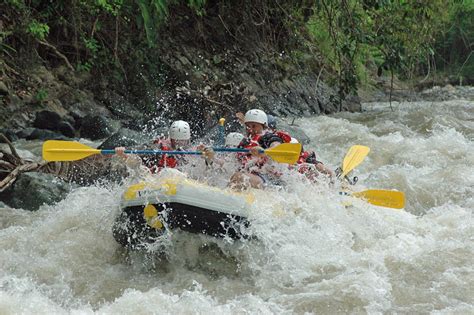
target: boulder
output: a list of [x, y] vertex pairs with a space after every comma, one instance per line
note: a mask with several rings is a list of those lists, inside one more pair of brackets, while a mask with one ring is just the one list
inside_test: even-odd
[[292, 137], [297, 139], [300, 143], [304, 144], [308, 144], [310, 141], [310, 139], [303, 130], [299, 127], [295, 125], [290, 124], [286, 121], [280, 118], [277, 118], [277, 129], [287, 131]]
[[58, 113], [51, 111], [44, 110], [36, 113], [36, 117], [33, 123], [33, 126], [40, 129], [57, 130], [60, 122], [61, 121], [61, 117]]
[[44, 204], [51, 205], [65, 198], [74, 186], [61, 180], [50, 174], [32, 172], [30, 173], [24, 173], [20, 175], [13, 185], [0, 194], [0, 201], [14, 208], [20, 208], [25, 210], [36, 211]]
[[[10, 129], [0, 129], [0, 133], [1, 133], [6, 136], [7, 139], [11, 142], [18, 140], [18, 138], [19, 138], [15, 132]], [[0, 143], [4, 142], [3, 139], [0, 138]]]
[[34, 139], [43, 140], [70, 140], [69, 138], [56, 132], [50, 131], [51, 130], [41, 129], [35, 128], [32, 132], [32, 133], [25, 137], [25, 139], [30, 140], [36, 140]]
[[75, 136], [75, 130], [74, 128], [69, 122], [65, 121], [61, 121], [58, 125], [58, 130], [59, 132], [67, 137], [72, 138]]
[[80, 136], [84, 138], [88, 138], [92, 140], [97, 140], [106, 138], [112, 135], [114, 131], [113, 125], [110, 119], [102, 115], [87, 115], [82, 119], [82, 123], [80, 131]]
[[115, 147], [122, 146], [129, 148], [134, 148], [141, 145], [149, 143], [153, 141], [153, 137], [148, 134], [141, 132], [136, 131], [126, 128], [121, 128], [120, 130], [105, 140], [97, 149], [114, 149]]

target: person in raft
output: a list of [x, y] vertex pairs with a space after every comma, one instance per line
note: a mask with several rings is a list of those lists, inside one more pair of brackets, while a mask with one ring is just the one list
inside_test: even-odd
[[261, 153], [262, 150], [274, 147], [284, 142], [282, 139], [268, 129], [268, 118], [264, 111], [257, 109], [252, 109], [247, 111], [243, 119], [246, 128], [247, 136], [239, 143], [238, 148], [250, 149], [250, 153], [240, 153], [237, 155], [240, 162], [239, 170], [232, 175], [230, 182], [230, 187], [241, 190], [249, 187], [256, 188], [262, 188], [270, 184], [279, 184], [279, 179], [280, 175], [272, 166], [272, 161], [263, 153]]
[[[136, 156], [128, 155], [124, 153], [125, 149], [124, 147], [116, 147], [115, 149], [116, 155], [127, 159], [127, 164], [131, 165], [144, 162], [142, 163], [153, 173], [157, 173], [164, 168], [175, 168], [183, 165], [187, 163], [184, 155], [169, 155], [165, 154], [155, 155], [144, 155], [141, 159]], [[169, 137], [164, 139], [162, 138], [156, 139], [153, 143], [153, 149], [165, 151], [183, 151], [189, 148], [190, 145], [191, 131], [189, 124], [181, 119], [172, 123], [169, 129]]]
[[[335, 175], [334, 172], [317, 159], [315, 151], [311, 150], [305, 150], [302, 146], [302, 150], [299, 158], [297, 162], [297, 169], [299, 173], [306, 175], [310, 180], [315, 181], [319, 174], [323, 174], [327, 176], [332, 179]], [[290, 134], [282, 130], [278, 130], [277, 125], [276, 117], [268, 115], [268, 126], [271, 131], [282, 139], [286, 143], [298, 143], [298, 140], [290, 136]]]

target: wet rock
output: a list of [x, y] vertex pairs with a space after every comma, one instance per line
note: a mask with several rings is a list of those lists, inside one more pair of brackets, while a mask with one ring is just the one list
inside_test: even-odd
[[357, 112], [361, 111], [361, 99], [359, 96], [355, 95], [350, 95], [343, 101], [342, 106], [342, 110], [348, 111], [351, 112]]
[[308, 144], [310, 141], [310, 139], [302, 129], [298, 126], [297, 125], [293, 125], [291, 121], [289, 122], [280, 118], [277, 118], [277, 129], [287, 131], [292, 137], [297, 139], [300, 143], [304, 144]]
[[41, 140], [70, 140], [69, 138], [56, 132], [50, 130], [42, 129], [35, 128], [30, 135], [26, 136], [25, 139], [30, 140], [36, 140], [34, 139]]
[[59, 123], [61, 120], [61, 116], [56, 112], [44, 110], [45, 111], [40, 111], [36, 113], [36, 117], [33, 123], [33, 126], [38, 128], [40, 129], [57, 130], [59, 125]]
[[122, 128], [106, 140], [97, 148], [100, 149], [113, 149], [116, 147], [121, 146], [129, 148], [134, 148], [141, 145], [149, 143], [153, 141], [153, 137], [148, 134], [141, 132], [136, 131], [126, 128]]
[[[0, 129], [0, 133], [1, 133], [6, 136], [7, 139], [12, 142], [18, 140], [19, 138], [13, 130], [7, 129]], [[2, 141], [4, 140], [0, 138], [0, 143], [4, 142]]]
[[75, 130], [74, 128], [69, 122], [65, 121], [61, 121], [58, 125], [58, 130], [59, 132], [67, 137], [72, 138], [75, 136]]
[[35, 129], [36, 128], [29, 127], [22, 129], [15, 134], [21, 139], [27, 139], [32, 134]]
[[0, 95], [7, 95], [9, 94], [9, 90], [5, 83], [2, 81], [0, 81]]
[[9, 206], [15, 208], [19, 208], [32, 211], [38, 210], [43, 204], [51, 205], [65, 198], [74, 186], [61, 180], [50, 174], [45, 174], [33, 172], [31, 173], [22, 173], [13, 185], [0, 194], [0, 200]]
[[103, 139], [112, 135], [114, 131], [112, 123], [107, 117], [100, 115], [88, 115], [82, 119], [82, 125], [80, 131], [80, 136], [84, 138], [88, 138], [92, 140], [96, 140]]
[[123, 119], [140, 119], [143, 115], [136, 107], [129, 102], [127, 100], [125, 97], [107, 89], [102, 92], [99, 96], [100, 101], [105, 105], [110, 112], [118, 118]]

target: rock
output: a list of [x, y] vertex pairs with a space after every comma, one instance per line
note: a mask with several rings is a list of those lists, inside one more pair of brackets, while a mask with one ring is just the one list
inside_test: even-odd
[[36, 128], [29, 127], [27, 128], [22, 129], [16, 133], [17, 137], [22, 139], [26, 139], [31, 136], [31, 135], [35, 129]]
[[43, 110], [45, 111], [40, 111], [36, 113], [36, 117], [33, 123], [33, 126], [38, 128], [40, 129], [57, 130], [58, 128], [61, 117], [58, 113], [51, 111]]
[[361, 98], [357, 95], [350, 95], [343, 101], [342, 108], [342, 109], [351, 112], [360, 112], [362, 108], [361, 107]]
[[308, 144], [310, 141], [310, 139], [303, 130], [297, 126], [289, 124], [287, 121], [280, 118], [277, 118], [277, 129], [287, 131], [292, 137], [297, 139], [300, 143], [304, 144]]
[[[4, 134], [10, 142], [12, 142], [18, 140], [19, 138], [13, 130], [7, 129], [0, 129], [0, 133]], [[4, 142], [3, 141], [3, 139], [0, 139], [0, 143]]]
[[51, 205], [65, 198], [74, 186], [63, 181], [50, 174], [45, 174], [33, 172], [31, 173], [25, 173], [21, 174], [11, 187], [7, 188], [4, 192], [0, 193], [0, 200], [9, 206], [15, 208], [19, 208], [32, 211], [38, 210], [43, 204]]
[[44, 129], [36, 129], [38, 128], [34, 129], [32, 133], [26, 137], [25, 138], [25, 139], [30, 140], [36, 140], [34, 139], [43, 140], [70, 140], [68, 137], [52, 131]]
[[107, 117], [100, 115], [88, 115], [83, 118], [82, 125], [80, 131], [80, 136], [84, 138], [88, 138], [92, 140], [97, 140], [105, 138], [111, 136], [113, 133], [114, 129], [111, 122]]
[[2, 81], [0, 81], [0, 95], [7, 95], [9, 94], [9, 90], [5, 83]]
[[61, 121], [58, 125], [58, 131], [60, 132], [67, 137], [72, 138], [75, 136], [75, 130], [74, 128], [69, 122], [65, 121]]
[[142, 132], [138, 132], [127, 128], [122, 128], [106, 140], [97, 148], [100, 149], [114, 149], [115, 147], [122, 146], [129, 148], [133, 148], [145, 144], [147, 144], [153, 141], [153, 137], [148, 134]]

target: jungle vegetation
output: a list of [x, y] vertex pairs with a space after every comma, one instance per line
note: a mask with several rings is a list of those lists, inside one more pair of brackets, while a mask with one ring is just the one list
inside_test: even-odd
[[306, 71], [323, 72], [326, 79], [338, 87], [342, 95], [356, 90], [362, 84], [370, 84], [370, 78], [379, 75], [396, 76], [404, 80], [439, 74], [456, 77], [465, 82], [474, 82], [474, 58], [473, 54], [474, 32], [474, 2], [467, 0], [300, 0], [291, 1], [261, 0], [84, 0], [59, 1], [37, 0], [4, 0], [0, 6], [0, 55], [2, 59], [0, 71], [3, 75], [30, 62], [41, 62], [54, 66], [60, 64], [66, 65], [71, 71], [92, 73], [94, 77], [105, 77], [112, 82], [133, 81], [137, 84], [165, 84], [164, 74], [167, 70], [160, 62], [159, 50], [168, 49], [162, 46], [185, 33], [192, 34], [196, 40], [195, 44], [212, 51], [238, 47], [243, 50], [257, 50], [268, 55], [284, 52], [296, 63], [306, 64]]

